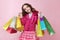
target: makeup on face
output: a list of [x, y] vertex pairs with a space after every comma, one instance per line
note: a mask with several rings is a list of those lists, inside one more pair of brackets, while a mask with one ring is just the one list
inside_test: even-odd
[[23, 9], [28, 13], [30, 13], [31, 12], [31, 8], [27, 5], [24, 5]]

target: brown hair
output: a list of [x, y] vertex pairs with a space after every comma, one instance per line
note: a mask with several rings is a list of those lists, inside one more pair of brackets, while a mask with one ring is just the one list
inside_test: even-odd
[[23, 8], [25, 4], [26, 5], [30, 7], [32, 12], [36, 10], [30, 5], [31, 4], [26, 3], [22, 5], [22, 14], [24, 17], [27, 13], [28, 14]]

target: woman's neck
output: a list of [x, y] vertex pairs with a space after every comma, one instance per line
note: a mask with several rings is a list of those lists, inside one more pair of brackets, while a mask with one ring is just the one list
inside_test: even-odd
[[31, 14], [33, 12], [28, 13]]
[[29, 13], [29, 18], [31, 18], [32, 14], [32, 13], [33, 12]]

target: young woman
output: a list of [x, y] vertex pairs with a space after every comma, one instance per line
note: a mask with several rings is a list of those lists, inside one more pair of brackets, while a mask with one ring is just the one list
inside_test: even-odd
[[[26, 3], [22, 5], [22, 13], [19, 13], [19, 14], [21, 21], [21, 22], [24, 27], [24, 29], [19, 38], [19, 40], [36, 40], [37, 39], [36, 34], [37, 21], [38, 17], [40, 17], [40, 13], [31, 6], [30, 4]], [[41, 17], [42, 17], [42, 16], [41, 15]]]

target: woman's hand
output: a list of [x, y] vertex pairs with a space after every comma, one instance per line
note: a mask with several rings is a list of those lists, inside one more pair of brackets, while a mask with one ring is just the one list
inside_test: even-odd
[[21, 12], [17, 15], [21, 18], [23, 17]]
[[43, 15], [42, 12], [39, 12], [38, 15], [39, 19], [41, 17], [42, 19]]

